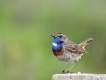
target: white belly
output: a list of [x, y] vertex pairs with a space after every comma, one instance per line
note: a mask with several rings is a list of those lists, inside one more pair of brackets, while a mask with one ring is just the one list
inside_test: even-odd
[[60, 56], [56, 56], [56, 57], [59, 61], [66, 62], [70, 62], [68, 63], [72, 62], [76, 62], [80, 59], [83, 54], [82, 52], [82, 54], [78, 54], [67, 52], [68, 53], [64, 53], [64, 54]]

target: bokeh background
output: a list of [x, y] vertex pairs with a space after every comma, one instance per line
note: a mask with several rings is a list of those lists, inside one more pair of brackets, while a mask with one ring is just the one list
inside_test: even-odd
[[84, 54], [82, 57], [74, 67], [71, 72], [77, 72], [79, 71], [87, 73], [102, 73], [100, 74], [106, 73], [106, 20], [106, 0], [0, 0], [0, 80], [50, 80], [52, 79], [52, 75], [55, 74], [60, 73], [64, 67], [65, 67], [66, 63], [59, 62], [52, 54], [51, 47], [52, 38], [50, 35], [55, 33], [56, 32], [62, 32], [66, 35], [67, 35], [69, 39], [73, 41], [77, 44], [90, 37], [94, 38], [94, 41], [86, 47], [86, 51], [90, 53], [88, 54]]

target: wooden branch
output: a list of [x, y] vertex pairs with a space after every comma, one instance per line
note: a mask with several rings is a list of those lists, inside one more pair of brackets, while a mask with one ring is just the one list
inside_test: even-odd
[[82, 73], [78, 72], [80, 73], [74, 73], [70, 74], [72, 73], [62, 74], [55, 74], [52, 76], [52, 80], [106, 80], [106, 74], [92, 74]]

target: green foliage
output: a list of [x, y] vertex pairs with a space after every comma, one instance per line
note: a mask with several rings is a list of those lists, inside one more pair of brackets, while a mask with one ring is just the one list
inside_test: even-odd
[[90, 0], [86, 1], [82, 0], [60, 0], [62, 1], [54, 0], [52, 1], [48, 0], [44, 1], [32, 0], [17, 0], [13, 1], [9, 0], [1, 0], [0, 3], [0, 80], [51, 80], [53, 74], [60, 73], [66, 64], [67, 63], [62, 63], [57, 60], [52, 54], [51, 47], [52, 38], [50, 35], [56, 32], [62, 32], [67, 35], [69, 39], [73, 41], [77, 44], [90, 37], [94, 38], [94, 42], [93, 42], [86, 47], [86, 50], [90, 53], [88, 54], [84, 54], [84, 56], [78, 62], [72, 70], [72, 72], [76, 72], [80, 71], [88, 73], [106, 73], [106, 54], [105, 50], [106, 46], [106, 12], [105, 7], [106, 9], [106, 1], [104, 0]]

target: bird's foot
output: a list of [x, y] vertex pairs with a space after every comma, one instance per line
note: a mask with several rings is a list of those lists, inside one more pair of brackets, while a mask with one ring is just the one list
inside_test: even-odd
[[64, 70], [60, 73], [65, 74], [65, 70]]
[[75, 72], [70, 72], [69, 70], [66, 72], [71, 74]]
[[69, 69], [67, 72], [68, 73], [70, 73]]

